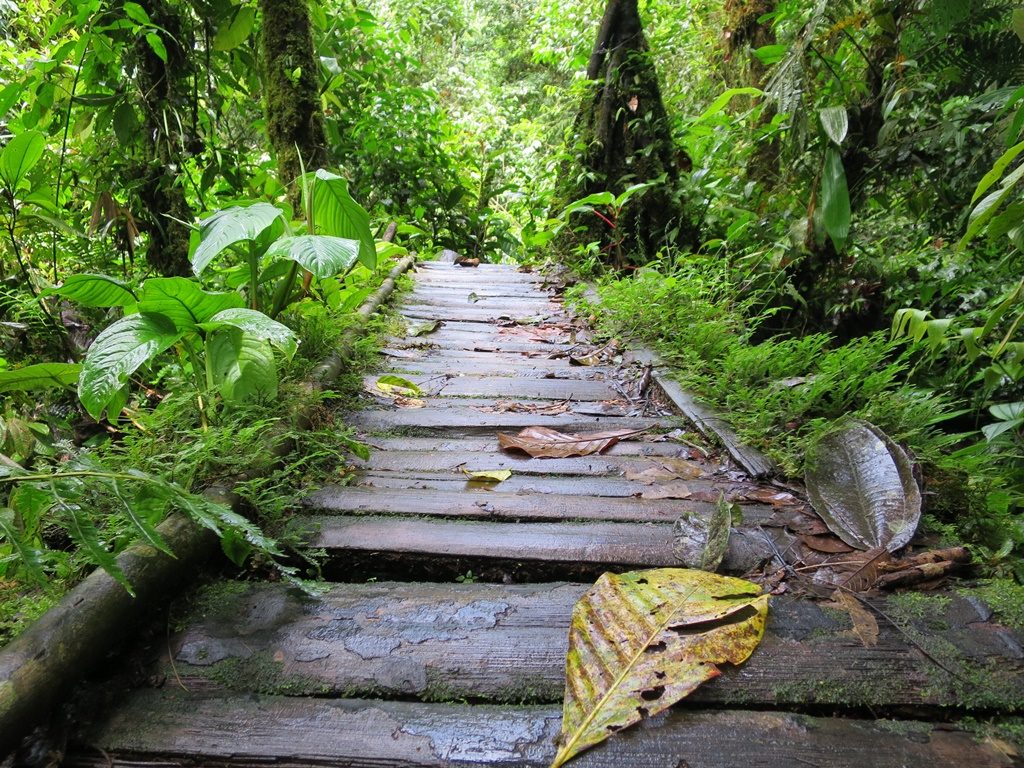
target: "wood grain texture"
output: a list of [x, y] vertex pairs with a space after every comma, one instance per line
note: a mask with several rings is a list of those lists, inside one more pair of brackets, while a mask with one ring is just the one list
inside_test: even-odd
[[[460, 766], [513, 766], [544, 768], [555, 754], [553, 744], [560, 722], [560, 712], [551, 706], [516, 707], [351, 700], [295, 699], [267, 696], [228, 699], [167, 691], [139, 691], [129, 697], [108, 722], [85, 734], [64, 765], [74, 766], [246, 766], [271, 764], [280, 768], [335, 765], [393, 768]], [[783, 712], [695, 712], [675, 708], [580, 755], [573, 764], [582, 768], [720, 768], [724, 766], [765, 767], [809, 765], [833, 768], [925, 768], [1001, 768], [1013, 764], [993, 746], [977, 743], [971, 735], [952, 727], [913, 722], [893, 728], [883, 721], [818, 718]]]
[[[532, 399], [601, 401], [617, 399], [617, 393], [603, 381], [562, 379], [505, 377], [459, 376], [453, 372], [435, 375], [411, 374], [403, 377], [435, 396], [458, 397], [512, 398], [517, 400]], [[369, 390], [373, 389], [380, 376], [372, 375], [364, 378], [364, 387]]]
[[[279, 585], [250, 585], [198, 611], [186, 620], [187, 628], [172, 637], [174, 671], [165, 655], [160, 664], [162, 675], [178, 674], [189, 690], [235, 690], [248, 692], [420, 698], [425, 700], [480, 699], [510, 703], [562, 701], [568, 629], [573, 606], [590, 585], [561, 583], [525, 585], [381, 583], [338, 585], [321, 597], [307, 597]], [[928, 619], [908, 619], [904, 630], [882, 621], [878, 645], [868, 648], [856, 641], [849, 618], [817, 603], [783, 595], [772, 600], [766, 637], [749, 661], [739, 668], [724, 667], [722, 676], [695, 691], [688, 702], [751, 707], [806, 707], [816, 704], [850, 708], [868, 706], [881, 713], [908, 707], [933, 711], [957, 705], [961, 697], [948, 673], [906, 641], [904, 631], [923, 631], [931, 624], [932, 642], [947, 646], [942, 661], [957, 670], [969, 669], [976, 696], [1015, 702], [1018, 710], [1024, 708], [1024, 663], [1019, 652], [1021, 637], [992, 621], [986, 606], [951, 593], [939, 596], [944, 606]], [[875, 602], [887, 614], [903, 615], [886, 600]]]
[[[440, 432], [452, 436], [466, 436], [495, 433], [500, 430], [516, 430], [536, 425], [540, 416], [527, 413], [485, 413], [467, 408], [428, 408], [389, 411], [367, 410], [354, 412], [346, 418], [348, 424], [358, 429], [374, 432], [387, 432], [402, 430], [408, 433], [423, 432]], [[569, 413], [544, 417], [539, 423], [562, 431], [575, 432], [594, 432], [610, 429], [642, 430], [669, 423], [666, 419], [611, 417], [601, 418]]]

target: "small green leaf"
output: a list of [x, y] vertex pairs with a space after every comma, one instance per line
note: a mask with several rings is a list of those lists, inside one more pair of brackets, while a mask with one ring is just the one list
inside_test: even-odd
[[72, 387], [79, 377], [82, 366], [77, 364], [56, 362], [36, 364], [17, 369], [0, 372], [0, 393], [12, 391], [25, 391]]
[[9, 189], [15, 190], [31, 170], [41, 159], [45, 149], [45, 137], [40, 131], [32, 130], [19, 134], [9, 141], [0, 154], [0, 177]]
[[18, 558], [19, 565], [24, 568], [29, 580], [38, 585], [46, 584], [47, 580], [42, 561], [42, 552], [23, 537], [16, 524], [14, 511], [3, 507], [0, 511], [0, 542], [6, 542], [12, 547]]
[[845, 138], [848, 132], [849, 123], [847, 110], [845, 106], [832, 106], [820, 110], [819, 115], [820, 121], [826, 134], [835, 145], [841, 145]]
[[414, 383], [404, 378], [394, 375], [384, 375], [377, 379], [376, 384], [377, 389], [386, 394], [392, 394], [401, 396], [414, 397], [422, 394], [421, 389]]
[[164, 63], [167, 63], [168, 57], [165, 45], [161, 37], [155, 33], [147, 33], [145, 38], [153, 51]]
[[123, 2], [123, 9], [127, 17], [138, 24], [144, 26], [151, 26], [152, 24], [149, 16], [143, 8], [137, 2]]

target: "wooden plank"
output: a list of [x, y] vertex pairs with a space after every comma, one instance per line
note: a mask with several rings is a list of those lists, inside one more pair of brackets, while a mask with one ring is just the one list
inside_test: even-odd
[[[500, 490], [445, 490], [366, 488], [346, 486], [326, 486], [303, 499], [303, 506], [315, 512], [436, 516], [459, 518], [537, 520], [595, 520], [641, 522], [673, 522], [685, 511], [711, 516], [716, 506], [713, 502], [691, 500], [596, 497], [556, 493], [538, 494], [509, 492]], [[745, 524], [755, 525], [771, 518], [774, 510], [766, 505], [749, 505], [744, 508]], [[644, 488], [636, 487], [638, 493]]]
[[[599, 401], [616, 399], [619, 395], [603, 381], [536, 378], [525, 379], [507, 376], [500, 377], [431, 375], [408, 374], [405, 378], [421, 387], [433, 396], [458, 397], [470, 397]], [[380, 376], [372, 375], [364, 378], [364, 388], [373, 389]]]
[[[491, 398], [467, 396], [452, 397], [436, 396], [430, 391], [420, 397], [424, 408], [442, 411], [471, 411], [485, 415], [492, 414], [507, 409], [507, 404], [514, 401], [513, 398]], [[621, 400], [602, 401], [576, 400], [549, 400], [538, 402], [525, 400], [520, 404], [542, 408], [564, 403], [570, 413], [582, 417], [622, 418], [632, 414], [627, 403]], [[376, 395], [364, 390], [363, 395], [365, 400], [372, 403], [382, 411], [409, 410], [394, 405], [394, 398], [382, 394]], [[549, 419], [556, 418], [559, 414], [552, 415], [534, 414], [537, 424], [550, 426]], [[673, 420], [681, 420], [682, 417], [666, 416], [666, 425]]]
[[[515, 475], [534, 476], [581, 476], [594, 477], [606, 476], [621, 477], [626, 471], [639, 472], [658, 466], [657, 457], [630, 456], [615, 453], [614, 449], [604, 454], [563, 459], [547, 458], [533, 458], [519, 453], [451, 450], [446, 451], [400, 450], [374, 451], [366, 462], [356, 461], [355, 465], [376, 471], [419, 472], [451, 472], [511, 469]], [[717, 467], [709, 465], [705, 471], [711, 474]], [[676, 446], [677, 455], [682, 455], [682, 451]], [[693, 488], [702, 487], [698, 481]], [[692, 482], [684, 479], [688, 486]]]
[[671, 524], [590, 522], [586, 523], [510, 523], [414, 519], [394, 517], [349, 517], [310, 516], [304, 519], [313, 530], [308, 539], [310, 546], [341, 552], [367, 552], [412, 553], [444, 558], [508, 559], [512, 560], [557, 563], [619, 565], [653, 567], [674, 565]]
[[[475, 454], [484, 452], [506, 457], [515, 457], [515, 454], [500, 452], [496, 436], [472, 437], [411, 437], [381, 438], [372, 438], [370, 445], [377, 451], [464, 452], [468, 454]], [[622, 440], [604, 452], [599, 456], [658, 456], [685, 457], [688, 449], [673, 440], [646, 441], [639, 437]], [[530, 459], [524, 455], [520, 455], [523, 461], [531, 461], [542, 467], [562, 460], [546, 459]], [[585, 460], [589, 457], [580, 457], [569, 461]], [[483, 460], [489, 460], [496, 457], [487, 456]]]
[[440, 335], [436, 333], [427, 338], [415, 338], [385, 337], [384, 342], [388, 347], [400, 349], [409, 348], [428, 350], [435, 348], [451, 351], [458, 351], [462, 350], [485, 353], [518, 354], [543, 354], [547, 355], [561, 353], [566, 354], [578, 348], [570, 343], [547, 343], [503, 337], [482, 337], [475, 334], [450, 334]]
[[[337, 584], [323, 596], [307, 597], [278, 583], [211, 589], [217, 600], [199, 599], [194, 614], [182, 619], [186, 628], [170, 639], [175, 669], [165, 654], [159, 674], [177, 674], [189, 690], [231, 689], [248, 692], [360, 696], [413, 697], [424, 700], [480, 699], [508, 702], [561, 702], [568, 631], [573, 605], [591, 586], [587, 584], [506, 585], [433, 583]], [[866, 705], [883, 712], [906, 706], [932, 711], [958, 707], [962, 700], [954, 679], [915, 648], [894, 625], [881, 621], [877, 644], [869, 648], [854, 640], [848, 617], [796, 596], [773, 597], [765, 637], [752, 657], [741, 667], [724, 666], [722, 676], [693, 692], [690, 702], [779, 708], [827, 705], [851, 711]], [[951, 668], [970, 668], [976, 701], [986, 695], [1024, 709], [1024, 678], [1019, 650], [1022, 638], [990, 620], [988, 607], [949, 592], [926, 597], [929, 617], [909, 620], [912, 627], [929, 632], [933, 646], [941, 644]], [[885, 614], [903, 617], [897, 601], [874, 601]]]
[[437, 307], [453, 309], [472, 308], [493, 310], [497, 309], [504, 312], [514, 311], [517, 315], [528, 314], [546, 314], [564, 311], [563, 304], [542, 293], [532, 293], [527, 295], [509, 296], [488, 296], [471, 298], [476, 292], [465, 292], [460, 291], [441, 294], [414, 290], [406, 298], [403, 307]]
[[[393, 768], [468, 766], [517, 766], [521, 768], [545, 768], [553, 760], [560, 721], [559, 709], [551, 706], [512, 707], [355, 700], [300, 699], [271, 696], [236, 698], [189, 694], [169, 687], [164, 690], [137, 690], [119, 705], [110, 719], [87, 732], [63, 764], [71, 766], [247, 766], [271, 764], [283, 768], [335, 765]], [[728, 768], [736, 765], [751, 768], [807, 765], [834, 768], [964, 768], [1005, 768], [1014, 764], [1012, 758], [954, 726], [816, 717], [782, 712], [696, 711], [674, 708], [585, 751], [572, 762], [577, 768]]]
[[[617, 476], [592, 476], [537, 474], [515, 474], [497, 486], [502, 492], [522, 494], [560, 494], [584, 496], [620, 498], [632, 498], [657, 487], [644, 485], [638, 481], [627, 480]], [[408, 472], [399, 470], [378, 472], [362, 471], [354, 474], [351, 485], [357, 487], [372, 487], [386, 489], [430, 489], [452, 491], [461, 491], [467, 488], [467, 477], [462, 471], [444, 472]], [[686, 486], [692, 491], [710, 496], [720, 490], [726, 494], [726, 499], [738, 495], [751, 486], [743, 483], [729, 483], [725, 479], [685, 481]], [[675, 503], [680, 508], [685, 505], [685, 501], [680, 500]]]
[[[469, 365], [497, 365], [510, 372], [522, 367], [528, 368], [540, 366], [562, 372], [568, 369], [586, 368], [572, 365], [565, 354], [550, 349], [545, 345], [540, 348], [534, 347], [524, 352], [478, 352], [470, 350], [457, 350], [423, 346], [408, 346], [404, 348], [386, 347], [382, 349], [382, 353], [387, 359], [387, 364], [396, 364], [408, 362], [421, 362], [425, 364], [455, 368], [461, 363]], [[430, 344], [428, 335], [420, 340], [422, 345]], [[559, 355], [551, 358], [552, 354]]]
[[543, 378], [580, 381], [604, 379], [609, 369], [593, 366], [573, 366], [564, 360], [539, 361], [522, 358], [514, 363], [503, 361], [492, 362], [482, 361], [463, 361], [456, 358], [420, 360], [396, 358], [390, 361], [389, 370], [423, 374], [434, 376], [449, 374], [460, 376], [485, 377], [513, 377], [529, 379]]
[[598, 417], [569, 413], [543, 417], [543, 421], [538, 422], [538, 415], [526, 413], [485, 413], [467, 408], [429, 408], [405, 409], [393, 411], [373, 410], [355, 411], [346, 417], [346, 423], [358, 429], [373, 432], [390, 432], [395, 430], [429, 432], [445, 431], [451, 436], [488, 434], [501, 430], [516, 430], [541, 423], [546, 426], [561, 430], [580, 433], [601, 431], [607, 429], [646, 429], [669, 423], [667, 419], [623, 417]]
[[540, 311], [519, 311], [513, 308], [487, 308], [470, 306], [460, 307], [444, 307], [403, 305], [399, 310], [400, 316], [421, 320], [438, 320], [482, 323], [491, 324], [503, 319], [509, 319], [521, 323], [552, 322], [566, 319], [569, 317], [562, 309], [556, 308]]

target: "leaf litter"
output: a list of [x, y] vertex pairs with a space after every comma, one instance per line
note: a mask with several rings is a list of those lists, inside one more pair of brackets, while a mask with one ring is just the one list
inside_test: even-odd
[[499, 432], [498, 439], [501, 449], [522, 451], [535, 458], [566, 458], [576, 456], [584, 456], [604, 452], [624, 438], [640, 434], [647, 430], [613, 430], [575, 435], [571, 435], [544, 427], [535, 426], [526, 428], [515, 435]]

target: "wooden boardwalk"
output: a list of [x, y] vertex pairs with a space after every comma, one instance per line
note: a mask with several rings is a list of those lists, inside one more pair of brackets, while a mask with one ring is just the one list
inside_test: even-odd
[[[375, 449], [348, 486], [323, 489], [307, 498], [298, 528], [310, 546], [326, 553], [325, 574], [337, 581], [320, 597], [309, 597], [276, 583], [219, 584], [206, 589], [173, 633], [140, 654], [143, 670], [74, 736], [65, 764], [96, 766], [547, 766], [559, 727], [567, 630], [572, 607], [594, 577], [606, 570], [673, 565], [672, 523], [683, 509], [709, 513], [719, 492], [738, 497], [753, 483], [713, 451], [706, 457], [682, 441], [649, 439], [681, 426], [678, 419], [635, 397], [614, 366], [574, 366], [569, 358], [583, 337], [539, 276], [488, 264], [473, 270], [432, 262], [422, 266], [400, 312], [412, 323], [440, 320], [444, 325], [424, 336], [391, 339], [385, 353], [389, 370], [423, 387], [422, 407], [398, 407], [384, 396], [346, 417]], [[877, 644], [867, 647], [851, 632], [849, 618], [821, 603], [785, 595], [773, 599], [767, 637], [746, 665], [726, 672], [669, 711], [579, 756], [573, 765], [649, 768], [767, 766], [980, 768], [1018, 764], [1010, 746], [963, 729], [961, 722], [1024, 709], [1022, 638], [992, 622], [989, 610], [975, 598], [949, 593], [910, 610], [896, 601], [877, 601], [884, 615]], [[623, 427], [651, 430], [643, 439], [624, 440], [602, 456], [538, 460], [499, 451], [496, 433], [536, 425], [581, 432]], [[692, 500], [646, 498], [643, 471], [667, 464], [684, 469]], [[466, 472], [508, 468], [513, 477], [493, 487], [468, 482]], [[775, 512], [770, 503], [743, 503], [745, 523], [770, 520]]]

